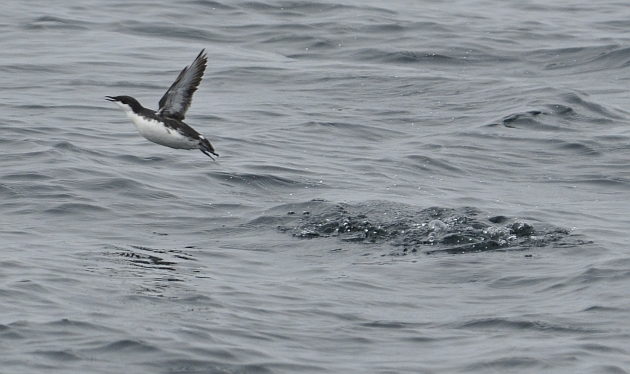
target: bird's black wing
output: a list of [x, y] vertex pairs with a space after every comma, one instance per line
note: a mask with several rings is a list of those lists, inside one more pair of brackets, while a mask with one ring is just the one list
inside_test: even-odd
[[159, 103], [158, 115], [169, 117], [180, 120], [183, 120], [187, 111], [191, 104], [193, 95], [197, 89], [201, 81], [207, 65], [207, 56], [203, 49], [190, 66], [183, 69], [175, 81], [160, 100]]

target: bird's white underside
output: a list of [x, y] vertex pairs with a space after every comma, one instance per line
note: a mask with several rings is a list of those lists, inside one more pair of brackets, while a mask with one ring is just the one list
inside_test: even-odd
[[159, 122], [136, 114], [128, 105], [118, 102], [116, 102], [123, 110], [139, 131], [145, 138], [155, 143], [172, 148], [179, 149], [199, 149], [199, 141], [197, 140], [188, 138], [177, 131], [166, 127]]

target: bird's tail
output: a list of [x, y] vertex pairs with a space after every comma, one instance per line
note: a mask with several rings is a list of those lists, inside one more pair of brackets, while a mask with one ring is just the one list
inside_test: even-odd
[[201, 136], [200, 139], [199, 144], [199, 148], [201, 152], [202, 152], [214, 160], [214, 158], [209, 154], [211, 154], [218, 157], [220, 156], [215, 152], [213, 147], [211, 144], [205, 137]]

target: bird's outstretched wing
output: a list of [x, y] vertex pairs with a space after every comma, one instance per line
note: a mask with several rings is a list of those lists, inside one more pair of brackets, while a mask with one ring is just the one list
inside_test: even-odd
[[183, 120], [187, 111], [191, 104], [193, 95], [197, 89], [201, 81], [207, 65], [207, 56], [204, 48], [189, 67], [188, 66], [183, 69], [175, 81], [160, 100], [157, 114], [179, 120]]

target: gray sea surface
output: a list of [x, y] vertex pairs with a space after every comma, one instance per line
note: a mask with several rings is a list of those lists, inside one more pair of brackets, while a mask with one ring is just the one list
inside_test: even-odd
[[[623, 1], [464, 1], [376, 1], [372, 0], [258, 1], [27, 1], [7, 0], [0, 8], [0, 373], [630, 373], [630, 93], [630, 5]], [[215, 162], [198, 151], [173, 150], [147, 141], [106, 95], [131, 95], [152, 110], [179, 73], [205, 47], [210, 62], [185, 121], [208, 138], [220, 156]]]

